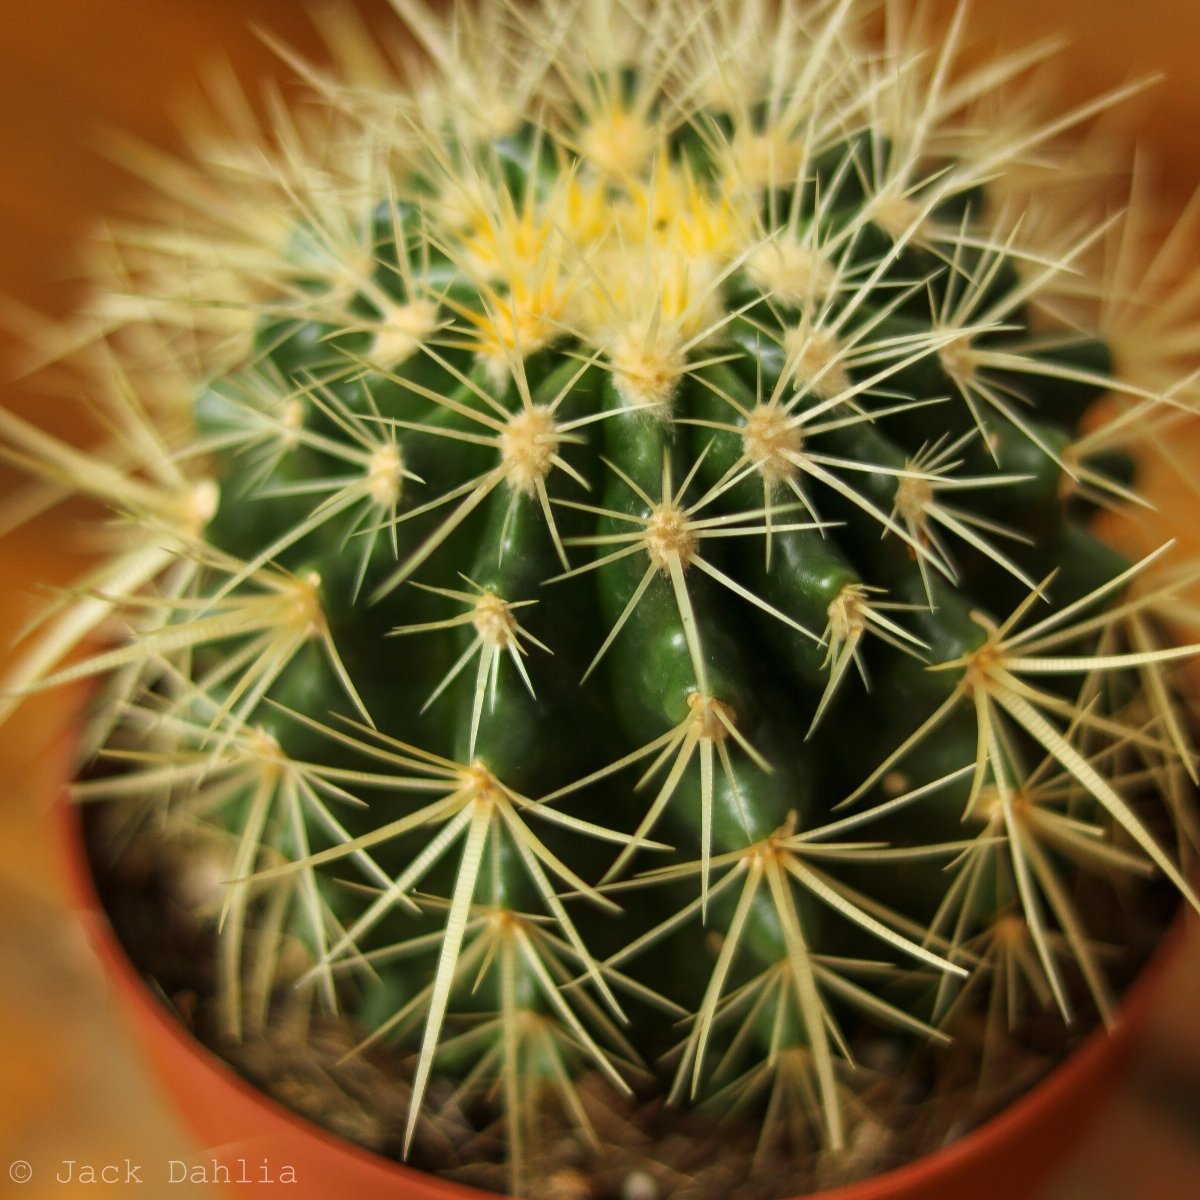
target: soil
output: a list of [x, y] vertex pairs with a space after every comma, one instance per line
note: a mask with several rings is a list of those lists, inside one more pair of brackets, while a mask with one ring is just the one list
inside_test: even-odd
[[[524, 1195], [534, 1200], [775, 1200], [858, 1180], [918, 1158], [958, 1138], [1019, 1097], [1081, 1043], [1100, 1021], [1081, 983], [1076, 980], [1076, 1020], [1068, 1028], [1053, 1010], [1022, 1018], [1011, 1030], [985, 1012], [984, 988], [959, 1007], [948, 1047], [908, 1046], [866, 1029], [850, 1047], [869, 1083], [859, 1094], [845, 1147], [837, 1152], [791, 1141], [760, 1145], [760, 1113], [749, 1108], [736, 1119], [716, 1121], [702, 1110], [676, 1110], [655, 1094], [622, 1098], [601, 1078], [582, 1078], [578, 1090], [596, 1136], [594, 1144], [549, 1112], [534, 1140]], [[155, 992], [189, 1030], [253, 1083], [292, 1110], [373, 1151], [399, 1159], [414, 1062], [409, 1052], [378, 1042], [356, 1053], [367, 1032], [345, 1017], [318, 1014], [286, 986], [272, 996], [264, 1028], [236, 1043], [221, 1034], [216, 1008], [215, 923], [193, 912], [181, 848], [153, 825], [120, 831], [118, 855], [104, 812], [89, 812], [85, 827], [98, 887], [119, 939]], [[449, 1079], [433, 1079], [426, 1104], [439, 1117], [420, 1123], [408, 1164], [501, 1193], [509, 1186], [501, 1132], [486, 1115], [443, 1103], [455, 1088]], [[1134, 947], [1105, 964], [1118, 994], [1149, 957], [1175, 906], [1174, 894], [1162, 884], [1141, 884], [1133, 894], [1083, 879], [1081, 902], [1113, 928], [1107, 943]]]

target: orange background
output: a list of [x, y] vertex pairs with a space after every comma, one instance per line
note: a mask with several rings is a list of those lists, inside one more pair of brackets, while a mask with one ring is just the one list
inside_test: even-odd
[[[252, 19], [286, 33], [308, 50], [316, 44], [297, 0], [4, 0], [0, 21], [0, 294], [45, 310], [64, 310], [71, 300], [72, 246], [130, 185], [97, 151], [103, 130], [122, 129], [169, 145], [174, 111], [195, 85], [198, 68], [224, 55], [249, 79], [273, 69], [270, 53], [246, 29]], [[59, 1160], [164, 1162], [192, 1150], [146, 1074], [78, 930], [65, 912], [60, 871], [46, 813], [60, 781], [61, 759], [53, 750], [68, 713], [54, 698], [30, 704], [0, 734], [0, 1194], [34, 1198], [97, 1193], [52, 1181]], [[1163, 71], [1168, 78], [1129, 108], [1126, 123], [1135, 126], [1163, 172], [1164, 201], [1177, 207], [1200, 182], [1200, 85], [1194, 73], [1200, 9], [1193, 0], [977, 0], [971, 26], [1012, 46], [1042, 33], [1064, 32], [1073, 43], [1062, 60], [1060, 89], [1075, 100], [1148, 72]], [[1121, 1091], [1044, 1200], [1192, 1200], [1200, 1194], [1200, 949], [1193, 935], [1190, 952], [1178, 965]], [[73, 570], [59, 527], [43, 526], [0, 543], [0, 647], [28, 612], [30, 583], [67, 579]], [[48, 403], [21, 384], [0, 382], [0, 402], [44, 411]], [[17, 1158], [32, 1162], [36, 1177], [22, 1188], [8, 1183], [8, 1164]], [[10, 360], [13, 314], [0, 307], [0, 364]], [[150, 1184], [128, 1194], [159, 1200]], [[171, 1192], [195, 1197], [203, 1189], [186, 1187]]]

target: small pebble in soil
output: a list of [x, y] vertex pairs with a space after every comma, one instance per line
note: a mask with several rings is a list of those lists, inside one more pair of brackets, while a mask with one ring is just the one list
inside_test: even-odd
[[660, 1187], [650, 1174], [641, 1170], [633, 1170], [626, 1175], [621, 1185], [620, 1200], [659, 1200], [660, 1194]]

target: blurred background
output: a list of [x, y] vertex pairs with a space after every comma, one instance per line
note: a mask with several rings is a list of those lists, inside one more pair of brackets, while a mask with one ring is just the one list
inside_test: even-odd
[[[73, 249], [103, 214], [115, 212], [134, 186], [101, 151], [106, 133], [120, 129], [166, 147], [203, 69], [220, 58], [230, 61], [244, 80], [283, 74], [251, 28], [252, 22], [282, 32], [301, 49], [316, 52], [316, 38], [298, 0], [4, 0], [0, 31], [0, 402], [54, 425], [55, 399], [10, 376], [31, 333], [26, 310], [65, 313], [78, 293], [72, 275]], [[71, 700], [56, 696], [29, 702], [0, 732], [0, 1196], [35, 1198], [95, 1193], [95, 1186], [60, 1184], [52, 1177], [59, 1162], [166, 1161], [196, 1152], [148, 1073], [69, 908], [51, 812], [62, 783], [72, 713]], [[1170, 222], [1200, 183], [1200, 85], [1194, 63], [1200, 20], [1196, 0], [1145, 0], [1136, 8], [1126, 0], [979, 0], [969, 25], [985, 41], [1013, 46], [1048, 33], [1069, 38], [1057, 85], [1064, 99], [1080, 99], [1136, 77], [1162, 72], [1164, 79], [1123, 110], [1117, 136], [1136, 138], [1159, 182], [1164, 222]], [[1185, 953], [1175, 962], [1120, 1087], [1072, 1159], [1040, 1200], [1191, 1200], [1200, 1195], [1200, 939], [1193, 921]], [[70, 579], [81, 560], [62, 520], [19, 530], [0, 541], [0, 655], [47, 586]], [[1177, 489], [1170, 498], [1178, 527], [1200, 544], [1196, 498]], [[11, 1182], [8, 1165], [22, 1160], [34, 1166], [29, 1183]], [[1193, 431], [1186, 448], [1200, 475], [1200, 432]], [[190, 1185], [169, 1192], [200, 1197], [209, 1189]], [[149, 1184], [127, 1194], [158, 1200]], [[382, 15], [385, 0], [359, 6]], [[1200, 270], [1200, 260], [1178, 265], [1181, 272]], [[0, 491], [13, 477], [0, 472]]]

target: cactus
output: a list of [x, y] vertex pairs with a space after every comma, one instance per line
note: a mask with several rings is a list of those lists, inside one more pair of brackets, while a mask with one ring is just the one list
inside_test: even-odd
[[[966, 1003], [995, 1012], [1114, 1010], [1113, 984], [1077, 879], [1113, 888], [1155, 873], [1200, 908], [1187, 876], [1195, 766], [1177, 626], [1190, 618], [1183, 579], [1119, 554], [1089, 529], [1098, 508], [1137, 513], [1133, 460], [1159, 449], [1187, 408], [1190, 384], [1167, 330], [1126, 373], [1104, 315], [1128, 310], [1089, 273], [1120, 230], [1060, 140], [1113, 98], [1046, 120], [1029, 104], [999, 101], [1044, 51], [968, 69], [957, 63], [961, 16], [934, 46], [890, 4], [882, 42], [855, 0], [481, 3], [440, 18], [414, 0], [392, 0], [418, 48], [374, 40], [348, 13], [329, 18], [333, 67], [291, 60], [320, 104], [274, 111], [266, 133], [232, 90], [217, 97], [233, 136], [198, 133], [196, 161], [138, 160], [163, 197], [163, 219], [114, 229], [90, 314], [70, 329], [102, 440], [84, 451], [3, 413], [4, 456], [40, 476], [33, 508], [81, 496], [99, 504], [106, 555], [30, 632], [7, 675], [5, 712], [29, 691], [99, 677], [87, 748], [120, 766], [79, 782], [76, 793], [169, 819], [191, 845], [221, 852], [219, 1003], [226, 1037], [252, 1036], [283, 984], [413, 1051], [406, 1151], [441, 1076], [502, 1122], [514, 1191], [523, 1191], [541, 1114], [555, 1107], [586, 1126], [578, 1080], [756, 1115], [764, 1137], [841, 1148], [865, 1103], [851, 1049], [865, 1028], [901, 1044], [946, 1040]], [[285, 940], [305, 966], [282, 974]]]

